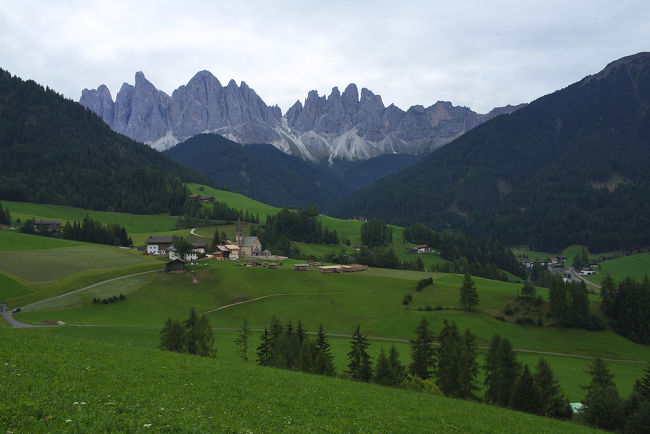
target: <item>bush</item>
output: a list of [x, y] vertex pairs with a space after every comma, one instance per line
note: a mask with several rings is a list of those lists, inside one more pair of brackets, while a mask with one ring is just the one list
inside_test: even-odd
[[406, 378], [402, 384], [403, 387], [421, 392], [437, 395], [444, 396], [437, 385], [431, 380], [424, 380], [417, 376], [410, 376]]
[[417, 282], [416, 289], [418, 292], [425, 288], [425, 287], [433, 284], [433, 278], [430, 277], [430, 278], [421, 279], [421, 280]]
[[512, 315], [514, 314], [514, 310], [509, 306], [507, 306], [504, 310], [504, 314], [507, 315]]
[[412, 300], [412, 295], [410, 294], [406, 294], [403, 299], [402, 302], [404, 305], [408, 305]]

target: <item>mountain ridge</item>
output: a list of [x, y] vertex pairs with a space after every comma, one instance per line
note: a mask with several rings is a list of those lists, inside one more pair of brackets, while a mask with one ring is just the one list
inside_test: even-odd
[[268, 106], [243, 80], [239, 86], [231, 79], [225, 87], [206, 69], [195, 74], [188, 83], [177, 88], [170, 96], [159, 90], [139, 71], [135, 74], [135, 85], [123, 84], [114, 101], [107, 87], [101, 84], [97, 89], [83, 89], [79, 102], [96, 113], [114, 130], [162, 151], [197, 134], [214, 132], [242, 144], [269, 143], [286, 153], [311, 161], [358, 160], [394, 153], [423, 154], [439, 148], [467, 131], [500, 114], [512, 112], [524, 105], [499, 107], [486, 114], [479, 114], [466, 107], [455, 106], [450, 102], [440, 101], [428, 107], [417, 105], [404, 111], [393, 104], [385, 107], [380, 96], [365, 88], [359, 93], [356, 84], [350, 83], [342, 93], [334, 86], [329, 96], [319, 96], [317, 90], [310, 91], [303, 103], [299, 99], [284, 115], [278, 106]]
[[486, 122], [410, 167], [409, 171], [390, 176], [350, 196], [337, 210], [338, 216], [365, 215], [404, 225], [420, 221], [438, 229], [460, 229], [473, 235], [492, 236], [512, 245], [525, 244], [544, 250], [551, 250], [571, 244], [589, 245], [593, 251], [639, 248], [650, 244], [650, 175], [647, 170], [650, 164], [650, 53], [640, 53], [612, 62], [602, 70], [562, 89], [537, 99], [518, 111]]

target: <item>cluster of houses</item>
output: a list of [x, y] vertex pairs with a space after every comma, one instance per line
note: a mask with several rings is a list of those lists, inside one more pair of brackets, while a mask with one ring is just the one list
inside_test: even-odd
[[[219, 260], [237, 260], [241, 258], [266, 257], [271, 257], [271, 252], [267, 250], [262, 250], [262, 246], [257, 236], [248, 237], [244, 237], [243, 234], [240, 221], [238, 221], [236, 232], [236, 238], [234, 242], [228, 242], [223, 245], [217, 245], [212, 253], [212, 258]], [[150, 236], [145, 242], [147, 255], [162, 255], [169, 256], [170, 260], [181, 260], [187, 262], [192, 262], [198, 260], [198, 258], [206, 254], [207, 242], [196, 242], [192, 243], [192, 251], [186, 254], [181, 258], [173, 244], [175, 238], [171, 236]]]
[[417, 245], [412, 248], [406, 249], [407, 254], [408, 253], [413, 253], [417, 254], [424, 253], [430, 253], [433, 251], [431, 247], [427, 244], [420, 244], [418, 245]]
[[189, 197], [190, 199], [197, 200], [200, 202], [204, 203], [208, 203], [212, 204], [215, 203], [215, 198], [212, 196], [203, 196], [196, 194], [190, 194]]
[[[518, 258], [521, 264], [528, 269], [532, 269], [536, 263], [537, 264], [543, 267], [548, 267], [549, 271], [554, 272], [561, 272], [565, 267], [564, 263], [568, 260], [563, 256], [558, 256], [556, 257], [550, 257], [545, 260], [532, 260], [526, 257], [520, 257]], [[582, 268], [576, 271], [585, 276], [597, 274], [598, 264], [592, 264], [588, 267]]]

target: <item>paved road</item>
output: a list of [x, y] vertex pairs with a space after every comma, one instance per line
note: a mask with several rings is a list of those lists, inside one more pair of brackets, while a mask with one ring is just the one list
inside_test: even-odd
[[[49, 298], [25, 305], [21, 307], [22, 310], [31, 307], [57, 299], [73, 294], [81, 292], [106, 283], [126, 278], [161, 271], [159, 270], [153, 270], [151, 271], [141, 272], [110, 279], [87, 286], [82, 288]], [[26, 324], [18, 321], [13, 318], [13, 313], [10, 311], [0, 313], [9, 324], [14, 328], [49, 327], [45, 325], [38, 325]]]

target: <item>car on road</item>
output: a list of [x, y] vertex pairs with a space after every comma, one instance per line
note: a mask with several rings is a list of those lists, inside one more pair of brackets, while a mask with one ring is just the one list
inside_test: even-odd
[[12, 310], [11, 312], [13, 313], [16, 313], [21, 311], [21, 308], [18, 307], [13, 309]]

